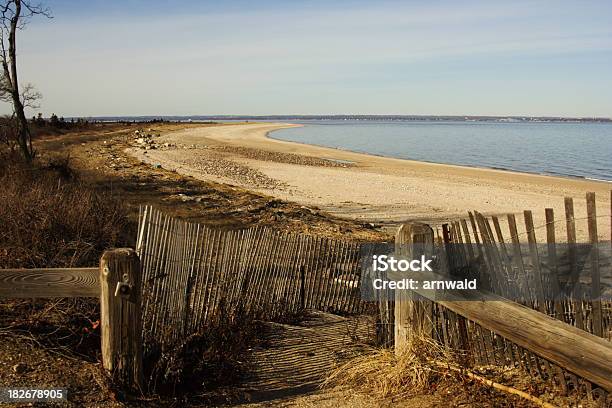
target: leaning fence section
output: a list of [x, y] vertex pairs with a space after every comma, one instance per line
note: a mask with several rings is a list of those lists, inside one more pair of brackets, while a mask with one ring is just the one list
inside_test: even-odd
[[[468, 218], [446, 224], [438, 231], [439, 241], [448, 248], [455, 268], [459, 269], [472, 266], [477, 268], [482, 282], [487, 285], [486, 289], [503, 297], [515, 300], [522, 304], [583, 330], [608, 340], [612, 340], [612, 318], [611, 285], [612, 249], [609, 241], [599, 242], [597, 225], [612, 224], [612, 219], [609, 213], [597, 215], [595, 203], [595, 194], [589, 192], [586, 196], [587, 218], [578, 220], [574, 214], [574, 206], [572, 197], [565, 198], [565, 215], [559, 220], [551, 207], [544, 210], [546, 222], [543, 226], [534, 226], [532, 210], [525, 210], [520, 218], [511, 213], [504, 217], [492, 216], [488, 217], [476, 211], [468, 213]], [[588, 242], [576, 242], [576, 222], [583, 222], [588, 232]], [[538, 228], [545, 229], [546, 241], [538, 243], [536, 237]], [[520, 228], [522, 220], [525, 228]], [[564, 233], [559, 237], [558, 230]], [[470, 247], [476, 248], [470, 253]]]
[[[499, 296], [499, 303], [473, 302], [478, 306], [470, 311], [468, 302], [431, 301], [413, 294], [409, 322], [412, 330], [419, 330], [455, 351], [466, 366], [483, 365], [495, 365], [503, 367], [520, 367], [530, 375], [553, 383], [564, 393], [583, 393], [603, 406], [612, 403], [610, 378], [599, 374], [601, 368], [606, 374], [610, 372], [609, 362], [612, 357], [612, 305], [610, 301], [610, 271], [611, 265], [610, 242], [598, 242], [597, 225], [612, 223], [612, 215], [606, 211], [598, 216], [595, 207], [595, 194], [589, 193], [587, 197], [587, 217], [583, 220], [588, 230], [588, 252], [581, 257], [579, 244], [576, 239], [576, 219], [574, 215], [572, 198], [565, 198], [565, 214], [561, 220], [556, 219], [552, 208], [545, 209], [546, 223], [546, 241], [538, 246], [532, 211], [522, 213], [523, 229], [516, 215], [510, 213], [505, 217], [487, 216], [475, 211], [469, 213], [467, 217], [441, 226], [436, 232], [435, 246], [444, 246], [450, 270], [459, 275], [466, 272], [476, 273], [488, 292]], [[392, 345], [404, 313], [395, 298], [381, 300], [379, 309], [383, 340]], [[541, 327], [557, 327], [539, 338], [533, 334], [538, 325], [526, 326], [516, 325], [523, 305], [533, 310], [534, 321], [541, 321]], [[599, 350], [595, 359], [602, 367], [588, 367], [583, 370], [576, 369], [587, 351], [587, 344]], [[492, 306], [509, 305], [507, 311], [515, 311], [518, 315], [505, 314], [499, 319], [483, 320], [481, 314], [492, 310]], [[558, 353], [551, 353], [559, 332], [570, 333]], [[571, 277], [580, 276], [580, 280], [573, 283], [571, 294], [554, 287], [566, 284]], [[565, 230], [565, 237], [555, 236], [555, 223], [561, 223]], [[579, 266], [585, 273], [581, 275], [575, 273]], [[402, 237], [399, 232], [395, 243]], [[577, 259], [582, 259], [583, 263], [578, 265]]]
[[255, 318], [270, 320], [279, 319], [306, 309], [314, 309], [342, 314], [359, 313], [363, 307], [359, 291], [360, 273], [359, 262], [360, 244], [353, 242], [279, 231], [263, 227], [235, 230], [223, 230], [176, 219], [146, 205], [140, 210], [137, 250], [142, 262], [142, 289], [143, 333], [145, 349], [155, 344], [175, 344], [201, 330], [214, 319], [231, 317], [244, 312]]
[[[471, 211], [466, 218], [452, 221], [435, 229], [436, 245], [444, 246], [450, 270], [475, 272], [485, 290], [517, 302], [602, 338], [612, 341], [612, 304], [610, 300], [612, 292], [612, 256], [611, 237], [602, 242], [598, 239], [598, 226], [612, 225], [612, 214], [606, 211], [598, 215], [596, 210], [594, 193], [587, 193], [586, 198], [587, 217], [577, 219], [574, 213], [574, 200], [568, 196], [564, 201], [565, 212], [560, 218], [551, 207], [544, 209], [546, 224], [539, 226], [534, 224], [532, 210], [526, 210], [519, 216], [514, 214], [485, 216], [477, 211]], [[390, 326], [383, 330], [383, 336], [390, 342], [393, 338], [393, 307], [380, 307], [381, 322]], [[578, 242], [576, 232], [579, 221], [585, 224], [588, 234], [588, 242]], [[536, 238], [538, 229], [545, 229], [545, 241], [538, 243]], [[559, 288], [571, 287], [571, 292]]]

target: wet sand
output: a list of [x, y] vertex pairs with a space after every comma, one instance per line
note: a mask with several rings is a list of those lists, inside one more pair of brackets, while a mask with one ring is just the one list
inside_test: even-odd
[[[544, 208], [552, 207], [559, 222], [558, 234], [560, 239], [565, 236], [564, 208], [563, 197], [574, 197], [577, 236], [584, 241], [588, 237], [585, 196], [589, 191], [596, 192], [600, 240], [610, 240], [610, 183], [432, 163], [381, 157], [272, 139], [267, 134], [273, 130], [297, 125], [268, 123], [247, 123], [193, 128], [164, 134], [156, 138], [157, 149], [144, 151], [141, 147], [130, 149], [130, 153], [146, 162], [199, 178], [237, 185], [307, 206], [315, 206], [336, 215], [377, 223], [394, 223], [419, 220], [437, 224], [453, 218], [464, 217], [468, 211], [476, 210], [486, 214], [518, 214], [521, 221], [525, 209], [533, 210], [536, 227], [544, 225]], [[540, 237], [546, 232], [541, 226], [537, 232]]]

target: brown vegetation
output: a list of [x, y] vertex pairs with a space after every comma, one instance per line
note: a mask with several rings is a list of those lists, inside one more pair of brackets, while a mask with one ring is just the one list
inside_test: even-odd
[[[106, 248], [125, 244], [129, 227], [125, 212], [117, 198], [96, 191], [90, 186], [80, 181], [70, 166], [68, 158], [60, 158], [31, 166], [25, 164], [18, 158], [5, 151], [0, 162], [0, 225], [0, 268], [19, 268], [96, 266], [100, 255]], [[0, 304], [0, 326], [3, 334], [21, 336], [50, 349], [96, 361], [99, 347], [99, 331], [96, 323], [99, 318], [98, 302], [90, 299], [18, 300], [2, 300]]]
[[61, 158], [33, 167], [22, 165], [18, 162], [5, 159], [4, 164], [0, 169], [0, 218], [2, 225], [0, 232], [0, 268], [15, 268], [95, 266], [101, 254], [105, 249], [127, 243], [127, 234], [130, 230], [125, 211], [116, 197], [98, 191], [80, 181], [70, 166], [68, 158]]
[[592, 407], [597, 406], [596, 402], [576, 392], [564, 396], [550, 391], [550, 385], [541, 379], [526, 375], [521, 369], [509, 366], [481, 365], [468, 368], [461, 366], [461, 361], [466, 357], [442, 344], [424, 336], [413, 336], [400, 351], [386, 348], [372, 348], [369, 353], [361, 354], [339, 366], [329, 374], [322, 386], [326, 388], [348, 390], [375, 402], [381, 406], [402, 406], [411, 407], [410, 398], [419, 395], [432, 395], [437, 399], [443, 396], [442, 400], [435, 401], [434, 406], [471, 406], [484, 407], [497, 406], [530, 407], [577, 406]]
[[384, 348], [380, 349], [374, 349], [369, 353], [358, 356], [335, 369], [325, 381], [324, 386], [343, 386], [370, 395], [381, 401], [429, 391], [434, 383], [439, 381], [445, 370], [434, 363], [443, 362], [450, 364], [455, 361], [455, 356], [451, 355], [448, 349], [426, 337], [418, 338], [413, 337], [397, 355], [393, 349]]

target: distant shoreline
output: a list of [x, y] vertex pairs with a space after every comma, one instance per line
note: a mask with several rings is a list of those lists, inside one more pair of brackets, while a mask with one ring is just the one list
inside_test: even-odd
[[270, 121], [281, 122], [289, 120], [293, 121], [326, 120], [371, 121], [442, 121], [505, 123], [503, 122], [514, 123], [612, 123], [612, 118], [600, 117], [573, 117], [551, 116], [514, 116], [458, 115], [140, 115], [133, 116], [113, 116], [67, 117], [67, 120], [74, 119], [84, 119], [107, 122], [123, 122], [127, 121], [144, 122], [156, 120], [161, 120], [198, 123], [202, 122], [219, 121]]

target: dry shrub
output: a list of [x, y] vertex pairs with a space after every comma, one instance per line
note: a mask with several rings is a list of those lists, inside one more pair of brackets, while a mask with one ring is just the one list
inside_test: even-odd
[[[161, 396], [174, 397], [196, 395], [204, 402], [214, 405], [235, 400], [237, 396], [232, 388], [241, 378], [245, 371], [247, 350], [258, 343], [258, 336], [262, 330], [261, 323], [254, 319], [252, 315], [240, 309], [230, 315], [222, 309], [198, 332], [176, 343], [154, 345], [151, 352], [144, 356], [146, 382], [148, 387], [147, 392]], [[216, 400], [223, 395], [224, 402]], [[216, 390], [214, 398], [209, 393]]]
[[446, 371], [446, 370], [437, 363], [451, 364], [457, 359], [445, 347], [425, 337], [414, 336], [398, 354], [392, 349], [373, 349], [368, 353], [359, 356], [341, 365], [331, 372], [323, 383], [323, 387], [345, 387], [357, 392], [370, 396], [377, 400], [384, 400], [427, 391], [431, 385], [437, 382]]
[[127, 218], [124, 209], [116, 198], [98, 192], [91, 187], [79, 181], [70, 167], [68, 159], [65, 158], [34, 167], [28, 167], [7, 159], [0, 169], [0, 259], [0, 268], [16, 268], [96, 266], [101, 253], [106, 249], [121, 244], [127, 228]]

